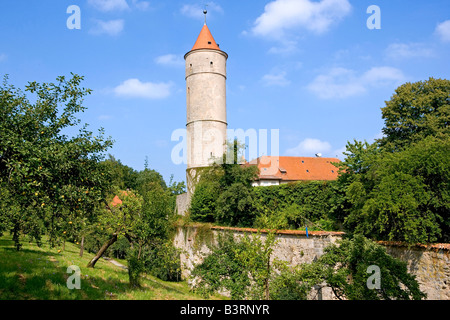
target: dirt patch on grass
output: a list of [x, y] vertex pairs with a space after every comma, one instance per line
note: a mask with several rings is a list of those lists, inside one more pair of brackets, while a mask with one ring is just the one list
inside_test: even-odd
[[20, 284], [20, 285], [24, 287], [26, 284], [27, 279], [26, 278], [23, 274], [18, 274], [17, 277]]

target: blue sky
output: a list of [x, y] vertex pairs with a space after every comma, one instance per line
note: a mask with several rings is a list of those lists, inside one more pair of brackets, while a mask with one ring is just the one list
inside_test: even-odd
[[[254, 0], [250, 1], [220, 0], [212, 1], [70, 0], [2, 0], [0, 7], [0, 75], [9, 74], [10, 82], [22, 89], [28, 81], [53, 82], [59, 74], [69, 76], [71, 72], [86, 76], [83, 86], [93, 89], [93, 94], [84, 101], [88, 109], [78, 116], [94, 131], [101, 127], [116, 141], [110, 153], [127, 165], [142, 171], [147, 156], [150, 168], [157, 170], [168, 180], [173, 173], [177, 182], [185, 179], [185, 164], [176, 165], [171, 158], [172, 149], [179, 143], [170, 139], [176, 129], [184, 129], [186, 120], [184, 54], [191, 49], [203, 25], [203, 8], [207, 3], [209, 28], [222, 49], [228, 53], [227, 110], [229, 129], [278, 129], [280, 137], [279, 155], [312, 156], [318, 152], [331, 157], [340, 156], [347, 142], [354, 139], [371, 141], [380, 136], [383, 123], [380, 110], [400, 84], [435, 78], [450, 78], [450, 6], [447, 0], [413, 1], [388, 0]], [[369, 29], [366, 22], [372, 14], [366, 11], [371, 4], [381, 9], [381, 29]], [[80, 7], [80, 29], [69, 29], [66, 22], [72, 15], [66, 10], [71, 4]]]

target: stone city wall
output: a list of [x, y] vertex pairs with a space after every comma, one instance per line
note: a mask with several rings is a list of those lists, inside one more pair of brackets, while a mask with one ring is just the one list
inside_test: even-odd
[[[450, 300], [450, 291], [449, 287], [450, 277], [450, 244], [445, 244], [429, 246], [417, 246], [409, 248], [400, 243], [386, 242], [379, 242], [386, 246], [388, 254], [407, 262], [409, 272], [415, 275], [422, 291], [426, 293], [429, 300]], [[283, 230], [277, 232], [275, 245], [272, 257], [287, 262], [293, 266], [304, 263], [309, 263], [324, 254], [324, 248], [342, 238], [343, 232], [310, 231], [307, 238], [305, 231], [291, 230]], [[225, 230], [232, 231], [236, 238], [246, 232], [256, 233], [257, 229], [243, 228], [229, 228], [198, 224], [179, 227], [174, 242], [175, 246], [183, 251], [181, 255], [182, 271], [183, 278], [189, 277], [191, 271], [196, 264], [200, 263], [205, 255], [209, 254], [208, 244], [216, 243], [218, 233]], [[332, 294], [330, 287], [317, 288], [310, 298], [328, 300], [337, 298]], [[265, 238], [267, 233], [261, 232], [261, 237]]]

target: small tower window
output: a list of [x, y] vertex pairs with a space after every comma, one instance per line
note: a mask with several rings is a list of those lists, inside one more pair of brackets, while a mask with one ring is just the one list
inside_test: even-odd
[[210, 41], [208, 41], [208, 44], [211, 45], [213, 43]]

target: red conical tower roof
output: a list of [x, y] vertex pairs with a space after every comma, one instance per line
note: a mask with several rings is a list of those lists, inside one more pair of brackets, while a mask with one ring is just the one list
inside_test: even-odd
[[215, 41], [209, 29], [205, 23], [198, 37], [196, 42], [191, 50], [191, 51], [199, 49], [210, 49], [217, 50], [221, 51], [219, 47]]

